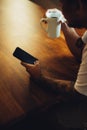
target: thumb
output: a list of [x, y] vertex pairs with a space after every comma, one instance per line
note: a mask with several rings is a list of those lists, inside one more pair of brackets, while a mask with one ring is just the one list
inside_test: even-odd
[[23, 65], [25, 67], [30, 67], [34, 65], [26, 63], [22, 61], [21, 60], [21, 65]]

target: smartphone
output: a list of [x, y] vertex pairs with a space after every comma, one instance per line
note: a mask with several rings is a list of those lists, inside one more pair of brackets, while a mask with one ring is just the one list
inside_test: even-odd
[[38, 60], [37, 58], [28, 53], [22, 49], [18, 47], [17, 47], [13, 53], [13, 57], [14, 56], [20, 60], [27, 63], [31, 64], [35, 64], [33, 63]]

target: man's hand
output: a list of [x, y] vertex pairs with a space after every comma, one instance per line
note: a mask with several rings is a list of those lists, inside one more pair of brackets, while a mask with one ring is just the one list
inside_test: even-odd
[[21, 64], [25, 67], [27, 72], [30, 74], [31, 78], [35, 79], [36, 80], [40, 79], [41, 77], [41, 70], [39, 61], [36, 61], [34, 65], [32, 64], [28, 64], [24, 62], [21, 62]]
[[47, 18], [56, 17], [57, 18], [57, 22], [59, 22], [63, 23], [67, 21], [64, 16], [61, 10], [57, 9], [58, 8], [54, 8], [52, 9], [48, 9], [46, 12], [46, 16]]

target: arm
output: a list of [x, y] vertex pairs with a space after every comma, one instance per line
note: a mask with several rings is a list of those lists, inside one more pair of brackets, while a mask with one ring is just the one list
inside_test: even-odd
[[[62, 28], [62, 30], [64, 34], [66, 41], [67, 44], [71, 52], [76, 58], [76, 59], [80, 61], [81, 60], [82, 50], [84, 46], [83, 41], [82, 41], [80, 37], [76, 32], [74, 28], [70, 28], [65, 22], [61, 24]], [[83, 46], [79, 46], [79, 42], [80, 44], [81, 45], [82, 43]]]
[[47, 77], [43, 75], [40, 68], [40, 64], [38, 62], [34, 64], [36, 65], [27, 64], [22, 62], [22, 64], [26, 69], [30, 75], [30, 79], [36, 84], [40, 87], [41, 87], [46, 90], [46, 91], [51, 92], [55, 94], [60, 95], [62, 99], [67, 100], [72, 100], [76, 99], [75, 100], [79, 98], [80, 97], [82, 97], [82, 95], [77, 92], [76, 91], [74, 88], [74, 83], [73, 81], [59, 80]]
[[47, 92], [50, 93], [54, 94], [54, 95], [59, 97], [59, 101], [61, 102], [61, 101], [65, 102], [69, 101], [67, 102], [77, 103], [85, 101], [87, 101], [87, 96], [84, 95], [79, 93], [75, 88], [74, 86], [75, 82], [74, 81], [62, 80], [55, 79], [47, 77], [46, 78], [43, 74], [38, 80], [36, 80], [31, 77], [31, 80], [40, 87]]
[[74, 82], [72, 81], [64, 80], [60, 80], [48, 77], [47, 77], [43, 75], [41, 75], [41, 76], [38, 80], [32, 77], [30, 79], [41, 87], [47, 91], [54, 93], [58, 95], [59, 94], [63, 95], [62, 96], [69, 93], [69, 94], [73, 92], [74, 90]]

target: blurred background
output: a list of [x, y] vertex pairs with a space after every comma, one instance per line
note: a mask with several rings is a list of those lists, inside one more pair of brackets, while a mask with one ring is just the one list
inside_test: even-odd
[[59, 0], [43, 0], [45, 1], [41, 0], [29, 0], [34, 2], [46, 9], [51, 8], [56, 8], [61, 9], [60, 6]]

